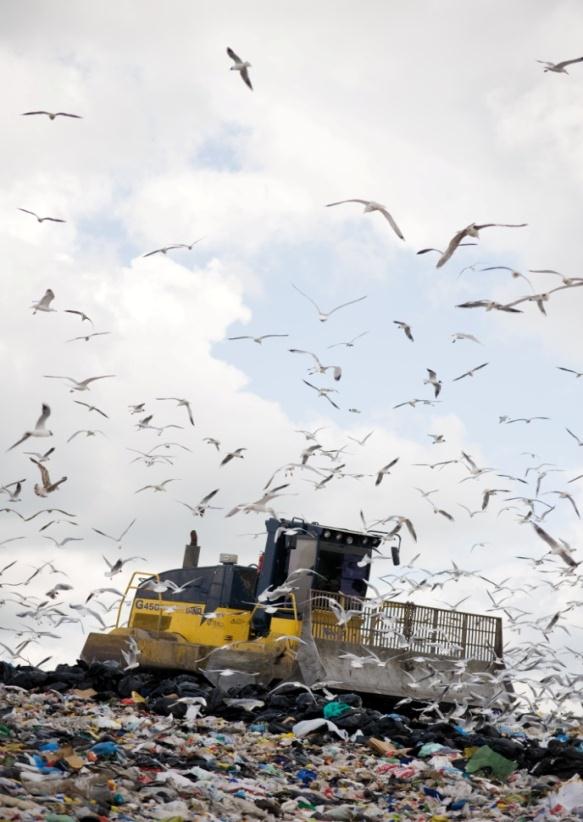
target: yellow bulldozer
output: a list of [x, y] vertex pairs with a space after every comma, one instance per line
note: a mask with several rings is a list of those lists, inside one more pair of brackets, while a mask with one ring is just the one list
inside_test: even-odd
[[236, 554], [221, 554], [217, 565], [200, 566], [200, 550], [194, 530], [185, 551], [182, 567], [157, 573], [135, 571], [119, 606], [116, 627], [107, 634], [90, 633], [80, 656], [85, 662], [117, 661], [123, 668], [132, 647], [141, 667], [200, 673], [221, 689], [252, 683], [270, 685], [289, 680], [306, 683], [327, 682], [332, 689], [425, 700], [465, 701], [476, 706], [506, 701], [510, 687], [502, 676], [502, 621], [498, 617], [421, 606], [392, 599], [366, 598], [372, 555], [384, 536], [317, 524], [272, 518], [266, 521], [266, 545], [257, 565], [241, 565]]

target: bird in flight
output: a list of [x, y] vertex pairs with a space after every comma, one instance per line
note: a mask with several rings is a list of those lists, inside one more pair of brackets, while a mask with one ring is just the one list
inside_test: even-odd
[[191, 424], [193, 426], [195, 425], [194, 421], [191, 407], [190, 402], [186, 399], [182, 398], [170, 397], [165, 397], [163, 398], [156, 398], [157, 401], [165, 401], [170, 400], [176, 402], [178, 407], [185, 407]]
[[52, 121], [59, 117], [65, 117], [77, 119], [82, 119], [81, 115], [65, 112], [51, 112], [43, 110], [33, 111], [25, 112], [20, 116], [26, 116], [45, 115]]
[[67, 480], [66, 476], [55, 482], [51, 482], [48, 470], [45, 465], [30, 457], [29, 459], [38, 466], [41, 474], [41, 484], [34, 484], [34, 493], [40, 497], [46, 497], [51, 493], [59, 488], [59, 486]]
[[474, 335], [466, 333], [458, 332], [454, 332], [451, 336], [452, 344], [459, 340], [468, 340], [473, 341], [479, 344], [482, 344]]
[[455, 378], [451, 381], [458, 381], [466, 377], [473, 377], [477, 371], [487, 366], [489, 363], [484, 363], [479, 365]]
[[364, 205], [364, 213], [371, 213], [376, 211], [382, 214], [389, 223], [394, 232], [401, 240], [405, 239], [400, 229], [394, 219], [385, 206], [377, 202], [356, 198], [325, 204], [327, 208], [347, 203], [359, 203]]
[[71, 442], [76, 437], [81, 434], [85, 434], [86, 438], [95, 436], [98, 434], [106, 436], [102, 430], [96, 430], [82, 429], [76, 431], [67, 439], [67, 443]]
[[428, 373], [428, 379], [424, 380], [424, 384], [429, 384], [433, 386], [436, 399], [439, 395], [442, 387], [442, 383], [437, 377], [436, 372], [431, 369], [426, 369]]
[[345, 342], [336, 343], [327, 347], [332, 348], [342, 346], [349, 348], [353, 348], [355, 345], [356, 340], [357, 340], [369, 333], [368, 331], [364, 331], [350, 340]]
[[32, 303], [33, 315], [37, 313], [38, 311], [47, 313], [56, 311], [56, 309], [50, 307], [51, 304], [55, 297], [55, 293], [49, 287], [45, 292], [42, 298], [35, 303]]
[[280, 338], [289, 337], [289, 334], [266, 334], [259, 336], [247, 335], [243, 335], [226, 338], [230, 341], [243, 340], [251, 340], [258, 344], [262, 344], [264, 339], [273, 338]]
[[143, 255], [143, 259], [157, 254], [162, 254], [166, 255], [169, 251], [177, 249], [184, 249], [193, 250], [191, 249], [203, 239], [201, 238], [198, 239], [189, 244], [185, 243], [180, 243], [171, 245], [154, 250]]
[[512, 313], [522, 313], [522, 310], [514, 308], [508, 305], [502, 304], [492, 300], [486, 299], [480, 299], [482, 300], [468, 301], [455, 306], [459, 308], [484, 308], [488, 311], [497, 310]]
[[111, 334], [111, 332], [93, 332], [86, 335], [77, 336], [73, 338], [66, 340], [67, 344], [74, 341], [84, 340], [82, 341], [88, 342], [92, 337], [107, 335]]
[[543, 70], [545, 73], [548, 72], [568, 74], [566, 67], [573, 64], [583, 62], [583, 57], [579, 58], [571, 59], [554, 63], [550, 61], [539, 60], [535, 61], [545, 66]]
[[[25, 431], [22, 437], [6, 451], [10, 451], [31, 437], [35, 437], [39, 438], [53, 436], [52, 431], [46, 429], [46, 422], [51, 413], [50, 407], [46, 404], [42, 404], [42, 412], [35, 425], [34, 431]], [[45, 456], [51, 453], [49, 451]]]
[[312, 352], [294, 348], [287, 350], [291, 353], [305, 354], [311, 356], [315, 362], [315, 366], [309, 369], [308, 374], [320, 374], [324, 375], [329, 370], [331, 370], [335, 381], [339, 381], [342, 376], [342, 369], [340, 366], [332, 365], [323, 365], [317, 356], [317, 355]]
[[302, 381], [310, 387], [318, 392], [318, 397], [323, 397], [328, 400], [328, 402], [336, 408], [339, 409], [339, 407], [328, 395], [333, 392], [338, 393], [335, 389], [318, 387], [312, 384], [305, 380]]
[[58, 218], [47, 216], [42, 217], [33, 211], [27, 209], [21, 208], [17, 209], [21, 211], [35, 217], [38, 223], [41, 223], [45, 221], [49, 221], [59, 223], [65, 223], [66, 220]]
[[414, 338], [412, 332], [411, 326], [405, 322], [401, 321], [393, 321], [393, 323], [397, 325], [405, 334], [409, 340], [414, 342]]
[[136, 521], [134, 518], [130, 523], [121, 533], [118, 537], [112, 536], [100, 530], [93, 528], [92, 529], [94, 532], [111, 540], [120, 544], [123, 538], [124, 538]]
[[377, 472], [375, 482], [375, 486], [380, 485], [382, 481], [384, 476], [390, 473], [390, 469], [399, 461], [399, 457], [395, 458], [383, 467]]
[[73, 386], [70, 390], [70, 394], [74, 391], [84, 391], [88, 390], [91, 383], [97, 380], [114, 377], [117, 375], [104, 375], [87, 378], [81, 381], [78, 381], [68, 376], [48, 375], [44, 375], [45, 378], [63, 379], [69, 381]]
[[156, 492], [164, 492], [167, 490], [166, 487], [167, 484], [173, 481], [176, 481], [177, 478], [170, 478], [165, 480], [158, 484], [149, 484], [139, 489], [134, 493], [139, 493], [143, 491], [151, 489]]
[[208, 509], [220, 510], [220, 508], [216, 506], [211, 506], [209, 503], [219, 491], [219, 489], [215, 489], [201, 499], [199, 503], [193, 506], [181, 501], [178, 502], [189, 509], [193, 514], [195, 516], [203, 517]]
[[97, 413], [105, 418], [109, 419], [108, 415], [100, 409], [95, 406], [88, 403], [82, 401], [74, 400], [73, 403], [83, 406], [87, 408], [89, 412], [93, 411]]
[[483, 229], [490, 227], [524, 227], [528, 224], [497, 224], [495, 223], [481, 224], [472, 223], [467, 226], [455, 234], [449, 243], [446, 249], [438, 260], [436, 267], [440, 269], [451, 257], [460, 245], [463, 239], [470, 237], [479, 238], [479, 232]]
[[244, 454], [242, 453], [248, 449], [244, 447], [242, 447], [228, 453], [223, 459], [220, 464], [220, 468], [228, 463], [233, 459], [236, 458], [240, 459], [244, 459]]
[[242, 81], [248, 86], [250, 90], [254, 90], [249, 76], [248, 69], [251, 68], [251, 64], [246, 61], [242, 61], [240, 57], [228, 46], [226, 50], [229, 57], [233, 60], [234, 64], [230, 70], [233, 71], [239, 71]]
[[315, 301], [292, 283], [292, 287], [308, 300], [315, 307], [318, 312], [320, 322], [326, 322], [332, 314], [344, 307], [354, 304], [366, 299], [366, 295], [339, 305], [327, 312], [322, 311]]

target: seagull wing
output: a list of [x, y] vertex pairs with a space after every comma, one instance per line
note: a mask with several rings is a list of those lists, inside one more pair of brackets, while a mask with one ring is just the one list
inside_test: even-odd
[[445, 251], [441, 255], [436, 265], [437, 268], [442, 267], [451, 257], [467, 233], [469, 226], [456, 233], [449, 243]]
[[367, 294], [363, 296], [339, 305], [332, 309], [328, 314], [330, 315], [334, 313], [342, 308], [359, 302], [367, 298]]
[[162, 249], [157, 249], [143, 255], [143, 258], [149, 257], [159, 253], [162, 253]]
[[245, 67], [241, 69], [240, 74], [243, 81], [249, 88], [250, 90], [254, 90], [249, 76], [248, 69], [249, 68]]
[[353, 199], [348, 199], [327, 204], [325, 207], [331, 207], [342, 204], [349, 203], [359, 203], [364, 205], [368, 205], [369, 201], [363, 199], [355, 198], [351, 198]]
[[218, 493], [219, 489], [215, 489], [204, 497], [202, 499], [199, 504], [199, 505], [203, 505], [208, 502]]
[[292, 282], [292, 287], [312, 303], [312, 305], [316, 308], [319, 313], [321, 313], [321, 309], [320, 308], [315, 301], [300, 289], [294, 284]]
[[583, 61], [583, 56], [582, 58], [570, 59], [571, 60], [562, 61], [556, 64], [556, 68], [559, 69], [564, 68], [569, 65], [581, 62]]
[[42, 404], [42, 412], [35, 425], [35, 430], [38, 431], [44, 430], [46, 422], [51, 413], [50, 407], [46, 404]]
[[117, 375], [113, 375], [109, 374], [110, 375], [104, 375], [88, 378], [84, 380], [83, 380], [81, 384], [88, 385], [92, 382], [98, 380], [106, 378], [112, 378], [116, 376]]
[[39, 468], [41, 475], [41, 480], [44, 488], [48, 488], [50, 485], [50, 479], [48, 471], [44, 465], [32, 457], [29, 457], [30, 461], [36, 464]]
[[383, 207], [383, 208], [378, 209], [388, 221], [394, 231], [400, 239], [405, 240], [404, 236], [401, 231], [391, 214]]
[[242, 61], [240, 57], [229, 47], [227, 47], [226, 51], [229, 57], [236, 63], [242, 63]]
[[227, 340], [233, 341], [238, 340], [251, 339], [255, 339], [250, 335], [242, 335], [240, 336], [236, 336], [227, 338]]
[[34, 216], [38, 219], [38, 215], [34, 212], [30, 210], [22, 208], [19, 208], [17, 209], [23, 212]]

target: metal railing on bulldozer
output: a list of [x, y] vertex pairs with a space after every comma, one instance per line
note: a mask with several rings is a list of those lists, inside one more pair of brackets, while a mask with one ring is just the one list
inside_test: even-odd
[[[388, 650], [406, 650], [420, 654], [453, 659], [468, 659], [491, 662], [502, 658], [502, 620], [497, 617], [436, 608], [392, 601], [363, 600], [357, 597], [317, 590], [313, 590], [310, 597], [312, 632], [314, 639], [331, 640], [355, 645]], [[338, 604], [342, 611], [330, 605], [330, 599]], [[339, 624], [336, 611], [340, 613], [343, 624]]]

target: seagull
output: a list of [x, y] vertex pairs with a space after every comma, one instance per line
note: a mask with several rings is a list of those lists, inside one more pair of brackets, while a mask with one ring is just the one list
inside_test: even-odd
[[145, 408], [145, 402], [144, 402], [133, 405], [129, 405], [128, 408], [130, 409], [130, 413], [131, 415], [140, 414], [144, 412]]
[[78, 381], [68, 376], [42, 375], [46, 378], [63, 379], [71, 382], [73, 386], [70, 390], [70, 394], [74, 391], [84, 391], [89, 390], [89, 384], [95, 381], [106, 378], [114, 378], [116, 375], [107, 374], [109, 375], [105, 375], [87, 378], [81, 381]]
[[141, 653], [137, 642], [133, 636], [129, 636], [127, 641], [128, 643], [127, 650], [121, 648], [121, 653], [126, 664], [123, 670], [128, 671], [139, 667], [139, 663], [138, 658]]
[[73, 402], [87, 408], [89, 412], [93, 411], [99, 414], [105, 418], [109, 419], [108, 415], [100, 409], [95, 406], [85, 402], [81, 401], [74, 400]]
[[113, 563], [110, 562], [106, 557], [102, 555], [102, 557], [108, 566], [109, 571], [104, 575], [111, 578], [122, 571], [124, 565], [132, 561], [136, 560], [140, 560], [145, 562], [147, 561], [144, 557], [135, 556], [124, 559], [120, 558]]
[[336, 343], [327, 347], [332, 348], [342, 346], [349, 348], [353, 348], [355, 345], [356, 340], [357, 340], [369, 333], [368, 331], [364, 331], [350, 340], [345, 342]]
[[449, 260], [461, 243], [466, 237], [470, 237], [479, 238], [479, 232], [483, 229], [491, 227], [526, 227], [527, 224], [497, 224], [495, 223], [481, 224], [472, 223], [467, 226], [455, 234], [449, 243], [446, 249], [437, 262], [436, 267], [440, 268]]
[[[20, 498], [20, 494], [22, 487], [22, 483], [26, 482], [25, 478], [20, 480], [12, 482], [0, 487], [0, 492], [6, 492], [9, 496], [9, 502], [13, 503], [21, 501]], [[9, 490], [13, 485], [15, 490]]]
[[178, 478], [170, 478], [165, 480], [158, 484], [153, 484], [147, 485], [139, 489], [135, 492], [136, 494], [141, 492], [145, 490], [151, 489], [156, 492], [166, 492], [166, 485], [173, 481], [177, 481]]
[[563, 540], [557, 541], [552, 537], [541, 527], [532, 521], [531, 523], [537, 534], [550, 548], [552, 552], [556, 554], [568, 565], [572, 568], [576, 568], [579, 563], [575, 562], [570, 553], [570, 547]]
[[46, 313], [50, 312], [54, 312], [57, 310], [50, 307], [51, 304], [55, 297], [55, 293], [49, 287], [45, 292], [42, 298], [35, 303], [32, 304], [33, 314], [34, 316], [38, 311]]
[[451, 381], [458, 381], [466, 377], [473, 377], [475, 374], [475, 372], [487, 366], [490, 363], [484, 363], [479, 365], [455, 378]]
[[[46, 404], [42, 404], [42, 412], [36, 423], [33, 431], [26, 431], [20, 439], [9, 448], [6, 451], [10, 451], [31, 437], [35, 437], [39, 438], [53, 436], [52, 431], [46, 429], [46, 422], [51, 413], [50, 407]], [[50, 449], [48, 454], [55, 449]]]
[[45, 593], [45, 596], [47, 596], [51, 599], [56, 599], [59, 592], [73, 590], [73, 586], [69, 584], [65, 583], [57, 583], [53, 588]]
[[165, 397], [161, 398], [156, 398], [157, 401], [164, 401], [168, 400], [175, 401], [178, 407], [185, 407], [191, 424], [193, 426], [195, 425], [193, 417], [191, 408], [190, 401], [182, 398], [170, 397]]
[[430, 400], [414, 398], [414, 399], [403, 402], [393, 406], [393, 409], [397, 409], [405, 406], [416, 407], [417, 404], [427, 405], [431, 406], [435, 405], [435, 401], [430, 401]]
[[74, 541], [83, 541], [83, 538], [66, 537], [60, 540], [58, 540], [51, 536], [44, 536], [43, 534], [43, 538], [52, 541], [57, 548], [61, 548], [68, 543]]
[[55, 451], [55, 447], [50, 447], [47, 451], [43, 453], [35, 452], [22, 452], [27, 455], [36, 457], [38, 462], [44, 462], [49, 461], [51, 454]]
[[240, 57], [228, 46], [226, 50], [229, 57], [233, 60], [234, 64], [230, 70], [235, 71], [239, 71], [242, 81], [248, 86], [250, 90], [254, 90], [249, 76], [248, 70], [252, 65], [246, 61], [242, 61]]
[[428, 379], [424, 380], [424, 384], [430, 384], [433, 386], [435, 394], [435, 399], [439, 396], [442, 386], [442, 382], [439, 380], [437, 378], [436, 372], [431, 369], [426, 369], [428, 373]]
[[99, 613], [81, 604], [69, 604], [69, 608], [75, 610], [85, 617], [90, 616], [94, 617], [102, 626], [103, 628], [107, 627]]
[[483, 496], [481, 510], [485, 511], [488, 506], [490, 498], [494, 495], [500, 493], [509, 493], [511, 489], [485, 489], [483, 492]]
[[404, 332], [406, 336], [410, 341], [414, 341], [414, 339], [410, 325], [402, 321], [393, 321], [393, 323], [397, 325]]
[[366, 295], [339, 305], [328, 312], [323, 312], [314, 300], [292, 283], [292, 287], [308, 300], [315, 307], [318, 312], [320, 322], [326, 322], [332, 314], [344, 307], [354, 304], [366, 299]]
[[170, 250], [180, 249], [184, 248], [189, 250], [193, 249], [194, 245], [198, 244], [203, 238], [198, 239], [189, 244], [185, 243], [180, 243], [171, 245], [154, 250], [143, 255], [143, 259], [157, 254], [162, 254], [166, 255]]
[[67, 344], [74, 341], [84, 340], [82, 341], [88, 342], [92, 338], [98, 336], [109, 335], [112, 333], [108, 331], [104, 332], [93, 332], [89, 334], [85, 335], [77, 336], [73, 338], [66, 340]]
[[564, 491], [552, 490], [553, 491], [543, 492], [547, 495], [551, 494], [559, 496], [562, 499], [567, 499], [571, 504], [578, 518], [580, 518], [580, 513], [575, 501], [572, 496], [568, 493]]
[[522, 313], [521, 310], [487, 299], [480, 299], [482, 300], [469, 301], [455, 306], [458, 308], [484, 308], [488, 311], [497, 310], [509, 313]]
[[41, 484], [34, 484], [34, 492], [37, 496], [46, 497], [51, 493], [59, 488], [59, 486], [67, 480], [66, 475], [57, 481], [52, 483], [46, 466], [31, 457], [30, 456], [29, 460], [38, 466], [41, 473]]
[[583, 376], [583, 372], [579, 372], [575, 370], [569, 368], [558, 366], [557, 365], [557, 369], [565, 372], [574, 374], [576, 378], [579, 378]]
[[30, 210], [22, 208], [17, 209], [21, 211], [35, 217], [38, 223], [41, 223], [45, 221], [49, 221], [59, 223], [65, 223], [67, 220], [52, 217], [48, 216], [42, 217], [36, 213]]
[[355, 438], [348, 435], [348, 439], [349, 439], [356, 443], [360, 446], [364, 446], [367, 441], [372, 435], [375, 431], [371, 431], [361, 440]]
[[328, 370], [331, 370], [335, 381], [339, 381], [342, 376], [342, 370], [340, 366], [334, 365], [328, 365], [324, 366], [319, 359], [313, 352], [293, 348], [287, 350], [291, 353], [305, 354], [312, 357], [316, 364], [316, 365], [307, 372], [310, 374], [316, 374], [316, 373], [325, 375]]
[[241, 340], [252, 340], [258, 344], [262, 344], [264, 339], [273, 338], [280, 338], [289, 337], [289, 334], [265, 334], [260, 336], [246, 335], [236, 336], [226, 338], [230, 341]]
[[133, 519], [127, 527], [122, 532], [119, 537], [112, 536], [100, 530], [93, 528], [92, 529], [94, 532], [111, 540], [115, 542], [120, 543], [135, 523], [137, 519]]
[[381, 484], [382, 480], [385, 475], [390, 473], [390, 469], [398, 462], [399, 458], [398, 456], [389, 463], [380, 469], [377, 473], [375, 481], [375, 487]]
[[563, 285], [569, 286], [574, 285], [578, 285], [583, 282], [583, 277], [575, 277], [564, 275], [562, 273], [552, 269], [539, 269], [541, 270], [530, 269], [528, 273], [536, 273], [549, 274], [558, 276], [561, 280]]
[[358, 616], [362, 616], [362, 610], [358, 609], [353, 609], [345, 610], [335, 599], [328, 597], [324, 597], [323, 599], [328, 602], [330, 610], [334, 613], [338, 625], [345, 626], [350, 622], [353, 617]]
[[578, 63], [583, 61], [583, 57], [577, 58], [554, 63], [549, 61], [539, 60], [535, 61], [545, 66], [543, 70], [545, 73], [548, 72], [568, 74], [565, 68], [569, 65]]
[[283, 495], [276, 493], [290, 485], [286, 484], [276, 487], [262, 496], [259, 500], [251, 503], [244, 503], [236, 505], [229, 513], [225, 515], [227, 519], [240, 512], [249, 513], [253, 512], [260, 513], [269, 513], [275, 518], [277, 518], [275, 511], [267, 506], [270, 501]]
[[103, 436], [106, 436], [104, 432], [100, 430], [80, 429], [75, 432], [67, 439], [67, 443], [71, 442], [75, 437], [81, 434], [85, 434], [86, 438], [95, 436], [99, 434]]
[[328, 402], [336, 408], [339, 409], [339, 407], [328, 395], [333, 392], [338, 393], [335, 389], [317, 387], [305, 380], [302, 380], [305, 384], [318, 392], [318, 397], [323, 397], [328, 400]]
[[566, 428], [565, 430], [576, 440], [578, 446], [583, 446], [583, 440], [580, 439], [577, 435], [573, 433], [570, 429]]
[[397, 525], [389, 534], [390, 537], [397, 535], [401, 529], [403, 525], [406, 527], [414, 541], [417, 542], [417, 535], [415, 529], [411, 520], [407, 517], [399, 515], [391, 515], [385, 521], [396, 521]]
[[441, 444], [445, 442], [445, 436], [442, 434], [437, 434], [429, 433], [428, 436], [433, 440], [432, 444], [434, 445]]
[[521, 418], [511, 419], [507, 421], [507, 424], [511, 424], [517, 422], [523, 422], [529, 424], [534, 421], [541, 420], [549, 420], [550, 418], [543, 416], [536, 416], [529, 418]]
[[94, 327], [94, 324], [90, 317], [84, 312], [80, 310], [70, 309], [64, 309], [64, 312], [74, 314], [80, 316], [82, 322], [87, 321]]
[[211, 437], [206, 437], [204, 438], [203, 439], [203, 443], [204, 442], [215, 447], [218, 452], [220, 449], [220, 441], [215, 438]]
[[65, 112], [51, 112], [43, 110], [38, 111], [33, 111], [25, 112], [20, 116], [26, 116], [45, 115], [52, 121], [59, 117], [65, 117], [77, 119], [82, 119], [81, 115]]
[[210, 501], [219, 491], [219, 489], [215, 489], [201, 499], [199, 503], [193, 506], [181, 501], [178, 502], [189, 509], [193, 514], [195, 516], [203, 517], [208, 509], [221, 510], [218, 507], [209, 505]]
[[364, 213], [380, 212], [387, 220], [395, 233], [401, 240], [404, 240], [404, 236], [390, 213], [388, 211], [385, 206], [377, 202], [356, 198], [326, 204], [326, 207], [331, 207], [342, 204], [349, 203], [359, 203], [365, 206]]
[[221, 467], [229, 462], [233, 459], [236, 458], [240, 459], [244, 459], [244, 451], [249, 449], [242, 447], [237, 449], [236, 448], [233, 452], [229, 452], [223, 459], [220, 464], [220, 468]]
[[316, 441], [316, 435], [321, 431], [326, 429], [326, 427], [319, 427], [312, 431], [294, 429], [295, 433], [300, 433], [304, 435], [307, 441]]
[[521, 278], [525, 280], [529, 285], [532, 289], [533, 287], [531, 282], [525, 275], [518, 271], [510, 267], [506, 266], [490, 266], [479, 269], [483, 272], [497, 270], [502, 270], [507, 271], [511, 273], [512, 278], [517, 279]]
[[86, 605], [91, 599], [104, 593], [111, 593], [121, 598], [125, 595], [122, 592], [114, 588], [108, 587], [101, 587], [103, 588], [98, 588], [91, 591], [85, 601]]
[[459, 340], [468, 340], [473, 341], [479, 344], [482, 344], [475, 336], [470, 334], [460, 332], [456, 332], [451, 335], [452, 343], [454, 343]]

